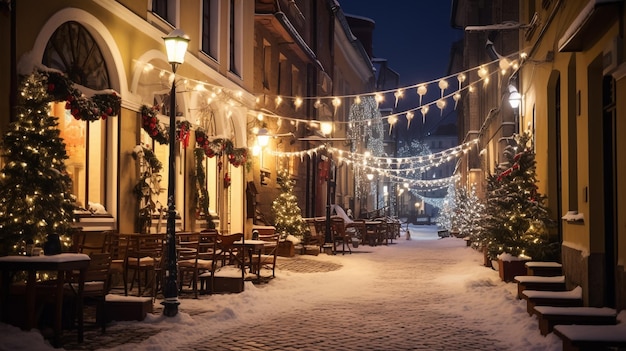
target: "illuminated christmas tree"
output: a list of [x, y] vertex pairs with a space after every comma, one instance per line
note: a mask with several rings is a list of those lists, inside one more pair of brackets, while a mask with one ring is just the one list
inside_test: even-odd
[[528, 256], [535, 260], [555, 260], [558, 256], [558, 243], [550, 233], [549, 228], [553, 222], [544, 203], [546, 197], [538, 192], [536, 174], [536, 166], [535, 155], [529, 144], [530, 136], [526, 133], [515, 137], [515, 145], [509, 145], [504, 151], [505, 162], [503, 167], [497, 168], [495, 174], [489, 176], [487, 183], [486, 208], [480, 222], [482, 227], [478, 236], [482, 245], [487, 248], [488, 255], [492, 260], [502, 253], [508, 253], [514, 256]]
[[302, 217], [302, 212], [297, 203], [297, 198], [294, 194], [293, 189], [294, 185], [294, 181], [290, 179], [287, 170], [283, 169], [278, 172], [277, 182], [280, 187], [282, 192], [274, 201], [272, 205], [272, 210], [275, 220], [276, 233], [280, 234], [281, 239], [285, 239], [289, 234], [302, 239], [306, 242], [306, 236], [310, 235], [306, 223]]
[[48, 79], [48, 75], [44, 73], [37, 73], [26, 78], [21, 85], [17, 110], [17, 120], [11, 124], [0, 145], [5, 157], [5, 165], [0, 174], [0, 255], [11, 253], [22, 253], [26, 240], [32, 240], [36, 244], [45, 242], [47, 235], [59, 235], [62, 242], [68, 244], [75, 203], [74, 197], [71, 193], [71, 180], [66, 171], [64, 161], [68, 158], [63, 140], [57, 127], [57, 117], [49, 116], [49, 103], [56, 99], [49, 93], [56, 88]]

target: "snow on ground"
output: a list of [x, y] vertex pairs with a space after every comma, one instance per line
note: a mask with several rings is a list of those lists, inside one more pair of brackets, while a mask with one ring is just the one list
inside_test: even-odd
[[[257, 287], [247, 281], [244, 293], [205, 296], [198, 300], [186, 298], [182, 300], [177, 317], [169, 318], [159, 315], [149, 315], [144, 322], [116, 322], [129, 328], [141, 324], [142, 328], [152, 326], [164, 330], [139, 344], [124, 345], [116, 350], [172, 350], [178, 348], [180, 340], [187, 342], [201, 335], [210, 335], [234, 328], [246, 321], [263, 318], [305, 306], [312, 306], [323, 301], [331, 299], [335, 301], [353, 296], [355, 291], [363, 298], [380, 298], [380, 294], [406, 294], [406, 291], [394, 291], [394, 284], [388, 284], [384, 290], [372, 283], [372, 276], [385, 274], [385, 266], [380, 262], [391, 262], [394, 266], [392, 272], [407, 269], [416, 270], [416, 279], [432, 282], [435, 289], [452, 293], [445, 301], [442, 308], [462, 314], [462, 318], [474, 328], [481, 328], [488, 337], [500, 340], [512, 350], [561, 350], [561, 340], [552, 333], [545, 337], [540, 335], [535, 317], [528, 317], [524, 300], [516, 300], [516, 285], [503, 283], [499, 278], [498, 272], [482, 266], [482, 254], [465, 246], [465, 241], [455, 238], [438, 239], [436, 226], [410, 226], [411, 240], [406, 240], [404, 234], [395, 245], [371, 247], [362, 245], [353, 250], [355, 254], [334, 256], [322, 254], [305, 258], [315, 261], [334, 262], [344, 266], [339, 270], [319, 273], [300, 273], [284, 270], [277, 270], [277, 277], [269, 283]], [[0, 324], [0, 350], [40, 350], [51, 349], [37, 331], [24, 332], [5, 324]], [[402, 267], [413, 263], [415, 255], [419, 255], [419, 259], [436, 263], [437, 270], [421, 270], [417, 267]]]

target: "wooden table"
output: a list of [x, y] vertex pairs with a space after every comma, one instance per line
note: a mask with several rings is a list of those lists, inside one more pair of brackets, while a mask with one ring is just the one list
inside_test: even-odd
[[[259, 263], [261, 260], [261, 255], [265, 246], [268, 242], [261, 240], [240, 240], [233, 243], [235, 247], [241, 248], [247, 251], [249, 256], [250, 268], [252, 271], [252, 257], [255, 251], [258, 255]], [[242, 273], [245, 274], [245, 257], [242, 266]], [[260, 281], [260, 266], [257, 272], [257, 281]]]
[[66, 280], [75, 271], [79, 271], [78, 290], [76, 299], [78, 315], [78, 341], [83, 342], [83, 294], [85, 273], [89, 265], [90, 258], [87, 254], [64, 253], [50, 256], [6, 256], [0, 257], [0, 270], [2, 274], [2, 288], [0, 292], [0, 296], [2, 303], [2, 321], [6, 322], [8, 318], [8, 311], [9, 295], [12, 277], [10, 273], [22, 271], [27, 272], [26, 293], [26, 322], [25, 329], [29, 330], [37, 326], [37, 321], [35, 316], [36, 294], [36, 272], [43, 271], [56, 271], [58, 275], [56, 280], [55, 305], [54, 340], [55, 346], [60, 346], [60, 338], [62, 330], [63, 291]]

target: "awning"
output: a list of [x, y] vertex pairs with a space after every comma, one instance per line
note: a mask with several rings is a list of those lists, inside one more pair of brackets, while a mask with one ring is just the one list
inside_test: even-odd
[[614, 22], [618, 20], [620, 13], [617, 9], [618, 5], [624, 0], [590, 0], [571, 24], [560, 39], [558, 43], [560, 52], [568, 52], [583, 51], [586, 43], [592, 43], [598, 37], [606, 32]]

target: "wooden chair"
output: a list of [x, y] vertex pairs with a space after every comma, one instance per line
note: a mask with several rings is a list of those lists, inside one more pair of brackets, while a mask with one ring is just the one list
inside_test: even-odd
[[115, 287], [120, 287], [119, 282], [125, 285], [127, 279], [123, 276], [125, 273], [125, 264], [129, 240], [127, 235], [112, 232], [108, 237], [107, 247], [106, 252], [111, 253], [111, 262], [109, 272], [109, 290]]
[[78, 253], [82, 253], [89, 254], [93, 252], [101, 253], [108, 251], [108, 244], [112, 231], [96, 232], [87, 232], [81, 231], [81, 233], [75, 238], [79, 241], [76, 243], [77, 251]]
[[178, 241], [176, 247], [177, 257], [179, 292], [183, 292], [183, 287], [185, 283], [192, 288], [194, 294], [194, 298], [197, 298], [198, 293], [197, 284], [199, 272], [198, 263], [198, 254], [199, 242], [197, 237], [191, 237], [187, 235], [183, 238], [177, 236]]
[[332, 217], [331, 220], [332, 221], [331, 230], [333, 245], [333, 253], [337, 253], [337, 243], [341, 243], [342, 247], [341, 253], [345, 254], [347, 248], [351, 255], [351, 250], [350, 246], [352, 239], [350, 235], [346, 230], [344, 220], [340, 217]]
[[[156, 298], [157, 284], [158, 277], [162, 269], [164, 249], [164, 241], [165, 239], [163, 234], [138, 234], [131, 237], [130, 238], [125, 264], [125, 269], [124, 278], [128, 277], [129, 271], [133, 270], [133, 275], [130, 282], [130, 290], [132, 290], [136, 281], [138, 290], [137, 296], [142, 296], [142, 274], [144, 277], [144, 284], [146, 288], [151, 287], [153, 299]], [[125, 295], [128, 295], [128, 282], [125, 282]]]
[[252, 266], [252, 271], [256, 273], [260, 276], [263, 269], [267, 269], [272, 271], [271, 279], [275, 277], [275, 268], [276, 264], [278, 247], [280, 235], [278, 234], [260, 234], [258, 239], [266, 242], [263, 251], [260, 256], [254, 255], [252, 257], [251, 268]]
[[[208, 291], [213, 292], [214, 290], [214, 278], [217, 258], [220, 254], [218, 247], [218, 233], [216, 229], [207, 229], [199, 232], [198, 243], [198, 279], [200, 283], [200, 292]], [[208, 281], [208, 287], [207, 284], [207, 279]]]
[[[83, 298], [84, 304], [95, 303], [96, 307], [96, 321], [100, 323], [103, 334], [106, 328], [105, 307], [105, 298], [109, 291], [109, 283], [111, 259], [111, 254], [107, 252], [93, 252], [89, 255], [91, 259], [85, 275], [83, 294]], [[71, 299], [76, 299], [78, 292], [78, 283], [74, 281], [65, 285], [65, 295]], [[83, 313], [83, 311], [73, 311], [72, 316], [76, 317], [78, 313]]]

